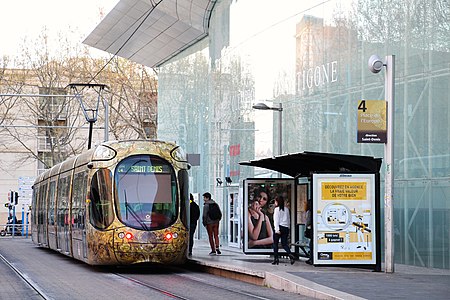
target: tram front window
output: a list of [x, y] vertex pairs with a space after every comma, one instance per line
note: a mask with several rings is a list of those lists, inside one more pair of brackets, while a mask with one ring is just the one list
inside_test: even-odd
[[147, 155], [135, 155], [127, 158], [120, 162], [117, 167], [115, 173], [115, 180], [116, 204], [117, 214], [122, 223], [133, 228], [147, 230], [157, 229], [166, 227], [173, 223], [176, 219], [176, 201], [177, 197], [176, 190], [176, 181], [173, 169], [166, 161], [158, 157]]

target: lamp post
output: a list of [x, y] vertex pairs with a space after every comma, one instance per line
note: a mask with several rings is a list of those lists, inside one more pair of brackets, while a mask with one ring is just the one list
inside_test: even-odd
[[[279, 112], [278, 127], [278, 155], [282, 155], [282, 113], [283, 109], [282, 104], [280, 101], [278, 107], [270, 107], [268, 106], [264, 103], [257, 103], [251, 107], [255, 108], [253, 109], [262, 110], [270, 110], [277, 111]], [[282, 176], [281, 172], [278, 172], [278, 177], [281, 178]]]
[[385, 96], [387, 104], [387, 140], [384, 147], [385, 171], [385, 203], [384, 201], [385, 209], [385, 272], [390, 274], [394, 272], [393, 225], [393, 178], [394, 178], [392, 161], [394, 156], [393, 146], [394, 136], [394, 92], [395, 84], [394, 80], [395, 64], [395, 55], [385, 56], [385, 63], [376, 55], [372, 55], [369, 59], [368, 63], [370, 71], [374, 73], [380, 72], [384, 65], [386, 67], [385, 80]]

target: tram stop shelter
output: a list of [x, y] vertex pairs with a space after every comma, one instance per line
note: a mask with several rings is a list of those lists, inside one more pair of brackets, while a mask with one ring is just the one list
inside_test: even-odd
[[[333, 265], [372, 268], [376, 271], [381, 271], [380, 171], [382, 159], [366, 156], [313, 152], [303, 152], [241, 162], [240, 165], [264, 168], [282, 173], [293, 178], [245, 178], [243, 195], [244, 205], [244, 238], [243, 249], [246, 254], [273, 254], [269, 239], [270, 227], [258, 226], [251, 213], [255, 201], [259, 202], [261, 209], [273, 225], [274, 198], [281, 196], [285, 199], [286, 206], [290, 209], [291, 223], [290, 246], [297, 254], [311, 256], [312, 263], [316, 266], [323, 265], [331, 266]], [[306, 226], [306, 209], [311, 209], [312, 238], [310, 243], [304, 234]], [[255, 228], [262, 228], [259, 234], [255, 234]], [[280, 255], [284, 251], [280, 248]], [[309, 251], [304, 250], [310, 247]]]

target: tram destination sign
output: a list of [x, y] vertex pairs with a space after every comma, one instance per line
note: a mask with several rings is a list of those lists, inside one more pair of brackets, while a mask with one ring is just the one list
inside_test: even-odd
[[382, 100], [361, 100], [358, 102], [357, 113], [357, 143], [387, 143], [386, 110], [386, 101]]
[[121, 165], [118, 169], [118, 173], [165, 173], [170, 172], [170, 170], [168, 166], [162, 165], [133, 165], [129, 166], [125, 165]]

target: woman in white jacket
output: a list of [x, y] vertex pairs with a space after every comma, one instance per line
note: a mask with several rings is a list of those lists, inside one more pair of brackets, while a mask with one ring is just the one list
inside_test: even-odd
[[283, 248], [289, 256], [291, 265], [295, 263], [295, 258], [292, 254], [290, 248], [288, 244], [288, 239], [290, 224], [290, 214], [289, 209], [285, 206], [285, 202], [283, 196], [277, 196], [275, 203], [276, 207], [274, 211], [274, 232], [275, 230], [273, 246], [274, 254], [274, 261], [271, 263], [274, 265], [279, 265], [278, 244], [281, 237], [281, 243]]

